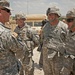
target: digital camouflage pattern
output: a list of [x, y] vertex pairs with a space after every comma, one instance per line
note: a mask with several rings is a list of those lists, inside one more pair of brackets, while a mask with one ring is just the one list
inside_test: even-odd
[[52, 13], [56, 13], [60, 18], [61, 15], [59, 9], [57, 6], [53, 6], [49, 8], [48, 7], [46, 14], [48, 17], [48, 14]]
[[0, 8], [6, 8], [10, 10], [12, 10], [10, 7], [9, 1], [7, 0], [0, 0]]
[[33, 52], [34, 46], [35, 44], [37, 46], [39, 42], [39, 38], [35, 31], [30, 28], [30, 25], [29, 27], [26, 23], [22, 28], [19, 28], [18, 25], [14, 31], [20, 36], [18, 37], [22, 38], [25, 42], [25, 54], [23, 60], [21, 60], [23, 65], [23, 67], [25, 71], [25, 75], [34, 75], [34, 63], [32, 59]]
[[[43, 52], [43, 63], [44, 75], [51, 75], [49, 74], [54, 75], [70, 75], [68, 74], [69, 72], [64, 65], [65, 61], [68, 62], [66, 59], [64, 61], [65, 55], [64, 57], [65, 53], [65, 43], [67, 35], [66, 37], [67, 34], [68, 36], [68, 29], [66, 28], [68, 28], [67, 24], [66, 24], [61, 21], [59, 21], [58, 25], [54, 26], [51, 26], [49, 22], [47, 22], [43, 29], [42, 36], [42, 40], [43, 44], [42, 48]], [[70, 67], [72, 65], [71, 63]]]
[[[67, 75], [72, 75], [70, 74], [75, 75], [75, 32], [70, 32], [69, 30], [69, 36], [68, 34], [65, 46], [65, 51], [64, 58], [65, 56], [64, 60], [64, 64], [63, 64], [65, 67], [64, 66], [63, 71], [65, 71], [67, 70]], [[64, 73], [63, 75], [65, 75], [65, 72]]]
[[71, 9], [73, 10], [69, 10], [66, 15], [66, 18], [71, 17], [75, 17], [75, 9]]
[[23, 19], [26, 20], [26, 15], [22, 13], [19, 13], [15, 15], [15, 20], [19, 19]]
[[11, 31], [9, 30], [11, 29], [6, 28], [0, 21], [0, 75], [18, 75], [20, 69], [19, 62], [15, 56], [15, 52], [17, 56], [17, 52], [19, 56], [19, 52], [21, 55], [18, 57], [20, 58], [24, 57], [23, 56], [24, 51], [23, 50], [24, 46], [22, 42], [22, 41], [17, 38], [16, 40], [15, 36], [14, 38]]
[[[67, 53], [66, 57], [68, 58], [70, 58], [72, 59], [67, 61], [72, 62], [70, 64], [72, 63], [72, 65], [70, 65], [71, 67], [73, 70], [70, 72], [74, 75], [75, 75], [75, 30], [73, 30], [75, 26], [75, 9], [74, 8], [70, 10], [69, 10], [66, 15], [66, 18], [69, 19], [70, 19], [70, 18], [74, 20], [70, 22], [67, 21], [68, 25], [70, 23], [71, 26], [69, 28], [69, 36], [67, 37], [66, 46], [66, 55]], [[69, 69], [69, 68], [68, 67], [68, 69]]]
[[0, 0], [0, 6], [7, 7], [9, 7], [10, 6], [8, 1], [6, 0]]

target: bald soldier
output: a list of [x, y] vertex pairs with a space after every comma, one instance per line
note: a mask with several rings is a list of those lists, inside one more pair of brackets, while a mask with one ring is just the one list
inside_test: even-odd
[[[34, 75], [34, 63], [32, 59], [33, 51], [34, 48], [37, 44], [38, 46], [39, 41], [39, 37], [37, 33], [36, 34], [36, 30], [35, 32], [34, 30], [30, 28], [30, 26], [25, 23], [26, 17], [24, 14], [16, 14], [15, 16], [16, 22], [18, 26], [16, 27], [14, 31], [18, 34], [20, 38], [22, 38], [25, 42], [25, 55], [23, 59], [21, 60], [22, 62], [23, 67], [25, 74], [26, 75]], [[24, 75], [24, 73], [22, 74]], [[34, 47], [34, 45], [35, 45], [35, 46]]]
[[11, 11], [9, 2], [6, 0], [0, 0], [0, 75], [18, 75], [19, 73], [20, 68], [18, 64], [18, 61], [15, 55], [15, 54], [20, 58], [22, 58], [24, 54], [24, 50], [23, 52], [24, 47], [24, 43], [21, 41], [24, 41], [20, 38], [18, 38], [16, 33], [15, 32], [16, 36], [15, 37], [13, 31], [12, 33], [10, 29], [5, 26], [5, 23], [9, 21], [9, 18], [11, 14]]
[[[61, 15], [60, 16], [60, 11], [58, 7], [57, 6], [53, 6], [49, 8], [48, 7], [46, 14], [48, 18], [48, 21], [45, 25], [42, 30], [42, 38], [43, 46], [42, 44], [43, 56], [43, 65], [44, 75], [63, 75], [61, 74], [65, 72], [62, 72], [63, 68], [63, 64], [62, 59], [63, 61], [63, 56], [65, 53], [65, 42], [68, 28], [67, 24], [66, 24], [59, 20], [59, 18]], [[64, 75], [66, 75], [65, 73]]]

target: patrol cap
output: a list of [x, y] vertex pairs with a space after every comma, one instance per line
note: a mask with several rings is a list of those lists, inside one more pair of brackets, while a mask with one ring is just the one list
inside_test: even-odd
[[17, 14], [15, 15], [15, 19], [21, 19], [26, 20], [26, 15], [22, 13], [23, 14]]
[[73, 10], [69, 10], [66, 15], [66, 18], [71, 17], [75, 17], [75, 9], [71, 9]]
[[61, 15], [58, 7], [57, 6], [53, 6], [49, 8], [48, 7], [46, 14], [48, 17], [48, 14], [54, 13], [58, 15], [60, 18]]
[[6, 8], [10, 10], [13, 10], [10, 8], [10, 4], [9, 1], [5, 0], [0, 0], [0, 8]]

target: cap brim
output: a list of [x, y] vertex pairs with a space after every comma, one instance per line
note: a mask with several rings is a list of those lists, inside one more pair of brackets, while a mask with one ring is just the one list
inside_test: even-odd
[[14, 10], [13, 9], [9, 7], [4, 7], [10, 10]]

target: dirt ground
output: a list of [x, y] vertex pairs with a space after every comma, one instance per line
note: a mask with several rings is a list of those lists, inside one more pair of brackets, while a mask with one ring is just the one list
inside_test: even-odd
[[34, 56], [33, 54], [34, 66], [34, 75], [44, 75], [44, 74], [43, 70], [40, 70], [39, 64], [40, 52], [37, 51], [37, 47], [36, 47], [33, 52]]

